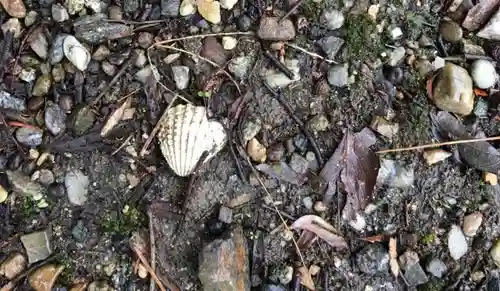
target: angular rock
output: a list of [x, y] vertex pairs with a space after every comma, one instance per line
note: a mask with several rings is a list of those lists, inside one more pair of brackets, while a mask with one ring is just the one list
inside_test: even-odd
[[5, 11], [11, 16], [17, 18], [24, 18], [26, 15], [26, 8], [22, 0], [0, 0], [0, 2]]
[[53, 103], [49, 103], [49, 104], [46, 108], [44, 116], [45, 124], [50, 133], [54, 135], [58, 135], [60, 133], [65, 131], [66, 127], [66, 115], [65, 111], [60, 108], [57, 104]]
[[464, 217], [463, 227], [463, 231], [466, 236], [471, 237], [475, 236], [476, 235], [478, 230], [481, 225], [483, 220], [483, 216], [481, 212], [477, 211], [476, 211]]
[[472, 80], [467, 71], [461, 67], [451, 63], [447, 63], [440, 74], [434, 82], [433, 87], [433, 101], [439, 109], [463, 115], [467, 115], [471, 113], [474, 107], [474, 97], [472, 84]]
[[31, 197], [35, 200], [39, 200], [46, 192], [44, 188], [38, 183], [31, 180], [30, 177], [26, 176], [20, 171], [6, 171], [6, 173], [13, 191], [23, 196]]
[[427, 265], [427, 271], [437, 278], [442, 278], [442, 277], [447, 271], [447, 267], [445, 263], [439, 259], [435, 258], [436, 259], [432, 259]]
[[285, 41], [294, 39], [296, 34], [294, 25], [292, 21], [288, 19], [285, 19], [279, 22], [279, 17], [262, 17], [260, 21], [259, 27], [257, 33], [258, 37], [263, 40], [278, 41]]
[[14, 253], [10, 254], [8, 258], [0, 264], [0, 276], [3, 276], [10, 280], [12, 279], [22, 272], [26, 267], [26, 259], [22, 254], [15, 252], [17, 253]]
[[87, 176], [80, 171], [76, 169], [71, 169], [73, 170], [68, 171], [65, 177], [64, 182], [69, 201], [73, 205], [79, 206], [84, 205], [88, 198], [88, 192], [89, 180]]
[[75, 33], [76, 38], [84, 40], [86, 42], [93, 44], [97, 44], [102, 43], [108, 40], [112, 40], [121, 38], [129, 36], [132, 32], [132, 28], [127, 25], [118, 23], [114, 23], [102, 21], [107, 16], [100, 14], [93, 14], [95, 15], [81, 17], [78, 21], [74, 23], [74, 27]]
[[51, 10], [52, 14], [52, 18], [57, 22], [63, 22], [69, 19], [69, 15], [65, 7], [58, 3], [54, 4], [53, 3]]
[[26, 110], [26, 101], [27, 100], [16, 97], [5, 91], [1, 90], [0, 91], [0, 108], [3, 109], [11, 110], [20, 112]]
[[337, 54], [344, 43], [344, 40], [335, 36], [327, 36], [325, 37], [324, 37], [318, 41], [318, 44], [325, 53], [329, 59], [334, 59]]
[[341, 87], [348, 85], [349, 78], [348, 69], [348, 64], [341, 64], [337, 65], [332, 65], [328, 71], [328, 81], [332, 86]]
[[414, 264], [406, 269], [404, 273], [406, 280], [410, 286], [416, 286], [424, 284], [428, 282], [429, 280], [426, 274], [419, 264]]
[[343, 26], [345, 19], [343, 13], [337, 10], [329, 10], [325, 9], [322, 13], [320, 17], [320, 22], [324, 25], [330, 30], [334, 30], [338, 29]]
[[395, 66], [396, 66], [404, 59], [406, 52], [405, 48], [403, 47], [398, 47], [394, 49], [389, 53], [389, 65], [394, 67]]
[[42, 144], [43, 131], [37, 128], [30, 128], [22, 127], [18, 129], [17, 128], [15, 135], [18, 142], [27, 147], [34, 148]]
[[66, 0], [65, 3], [65, 7], [67, 8], [70, 15], [74, 15], [81, 11], [84, 8], [85, 0]]
[[374, 243], [366, 246], [362, 249], [356, 254], [356, 263], [359, 269], [364, 273], [369, 275], [382, 274], [387, 273], [389, 268], [389, 255], [387, 251], [384, 247], [379, 244]]
[[161, 15], [168, 17], [177, 17], [179, 14], [180, 0], [161, 0]]
[[232, 222], [233, 209], [232, 211], [232, 209], [226, 206], [221, 206], [219, 213], [218, 219], [223, 222], [229, 224], [233, 223]]
[[304, 157], [296, 153], [292, 154], [289, 164], [289, 165], [296, 173], [300, 174], [304, 174], [307, 172], [309, 165], [309, 161]]
[[53, 65], [62, 61], [64, 57], [63, 43], [66, 36], [67, 38], [68, 34], [58, 34], [55, 38], [51, 47], [49, 54], [49, 60], [52, 65]]
[[500, 40], [500, 10], [498, 10], [489, 21], [477, 34], [477, 36], [483, 38], [491, 40]]
[[241, 56], [231, 59], [231, 60], [228, 65], [228, 70], [235, 76], [240, 79], [246, 79], [248, 76], [248, 72], [252, 65], [253, 60], [252, 57], [248, 56]]
[[26, 251], [28, 258], [30, 264], [43, 260], [49, 257], [52, 253], [51, 234], [49, 230], [44, 230], [42, 231], [35, 232], [25, 235], [21, 236], [20, 239]]
[[224, 65], [225, 64], [227, 60], [227, 56], [225, 51], [223, 47], [219, 43], [215, 37], [206, 37], [203, 42], [202, 51], [201, 49], [200, 55], [214, 62], [220, 66]]
[[70, 126], [73, 132], [78, 135], [82, 135], [86, 133], [93, 125], [96, 119], [95, 115], [91, 109], [87, 106], [77, 106], [73, 112], [70, 117]]
[[247, 244], [246, 239], [241, 228], [236, 228], [227, 234], [227, 238], [215, 240], [204, 247], [200, 254], [199, 263], [199, 271], [198, 276], [203, 286], [204, 290], [209, 291], [228, 291], [233, 290], [246, 291], [250, 291], [249, 268]]
[[375, 116], [372, 121], [370, 125], [370, 128], [389, 139], [391, 139], [395, 136], [396, 136], [399, 131], [399, 124], [388, 121], [384, 118], [380, 116]]
[[467, 253], [468, 249], [468, 247], [466, 239], [461, 229], [457, 225], [453, 225], [450, 230], [448, 234], [448, 247], [450, 254], [450, 255], [454, 260], [458, 260]]
[[177, 89], [182, 90], [187, 88], [189, 84], [190, 77], [189, 72], [189, 67], [185, 66], [172, 66], [172, 70], [173, 78], [175, 82]]
[[267, 70], [264, 77], [268, 85], [273, 88], [283, 88], [292, 83], [300, 80], [300, 72], [299, 61], [296, 59], [286, 59], [284, 65], [293, 72], [295, 76], [294, 79], [290, 79], [290, 78], [280, 71], [275, 71], [277, 70], [271, 69]]
[[40, 58], [45, 59], [47, 58], [48, 54], [48, 43], [47, 38], [44, 32], [42, 27], [38, 27], [31, 33], [27, 40], [31, 48]]

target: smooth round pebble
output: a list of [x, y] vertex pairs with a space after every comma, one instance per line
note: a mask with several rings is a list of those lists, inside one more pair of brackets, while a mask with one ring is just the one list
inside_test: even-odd
[[478, 87], [483, 89], [487, 89], [491, 87], [496, 83], [498, 76], [496, 72], [495, 67], [491, 61], [485, 60], [477, 60], [472, 63], [470, 70], [471, 76], [474, 82]]
[[460, 25], [455, 22], [451, 21], [445, 21], [441, 23], [439, 30], [441, 35], [444, 40], [453, 43], [457, 42], [461, 40], [463, 36], [463, 31]]

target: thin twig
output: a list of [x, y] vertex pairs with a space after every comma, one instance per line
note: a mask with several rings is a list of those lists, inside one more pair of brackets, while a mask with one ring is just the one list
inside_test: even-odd
[[118, 82], [118, 81], [123, 75], [126, 71], [127, 68], [134, 62], [136, 58], [136, 57], [135, 53], [132, 56], [127, 59], [119, 70], [108, 84], [101, 92], [92, 103], [92, 105], [93, 105], [97, 104], [104, 95], [111, 89], [114, 84]]
[[[147, 215], [148, 213], [149, 221], [150, 242], [150, 249], [151, 267], [154, 273], [155, 271], [156, 273], [156, 254], [155, 237], [154, 233], [153, 216], [150, 208], [148, 208]], [[150, 281], [150, 285], [149, 290], [151, 291], [155, 291], [156, 289], [155, 282], [152, 276], [151, 275]]]
[[126, 146], [129, 141], [131, 140], [132, 136], [132, 134], [130, 134], [124, 141], [116, 150], [111, 153], [111, 156], [113, 156]]
[[4, 125], [7, 129], [7, 132], [10, 138], [13, 140], [17, 147], [24, 156], [26, 154], [24, 150], [17, 140], [12, 134], [10, 131], [10, 126], [6, 121], [3, 114], [1, 112], [0, 115], [0, 120]]
[[220, 33], [202, 34], [198, 35], [194, 35], [183, 37], [161, 41], [152, 44], [148, 49], [148, 50], [156, 46], [163, 45], [173, 42], [185, 40], [198, 38], [213, 37], [225, 36], [244, 35], [254, 35], [254, 32], [250, 31], [248, 32], [236, 32]]
[[303, 0], [298, 0], [290, 9], [287, 13], [278, 20], [278, 22], [282, 22], [282, 21], [290, 16], [294, 11], [298, 9], [300, 5], [305, 1]]
[[[151, 267], [147, 260], [142, 253], [138, 248], [134, 246], [133, 250], [140, 260], [142, 264], [146, 269], [155, 282], [162, 291], [166, 291], [166, 290], [162, 283], [159, 279], [154, 271]], [[177, 286], [167, 286], [170, 289], [175, 290], [179, 290], [178, 288], [174, 288]], [[168, 284], [170, 282], [166, 282]]]
[[314, 58], [318, 58], [323, 60], [328, 63], [339, 64], [337, 61], [330, 59], [324, 57], [316, 53], [312, 52], [309, 51], [303, 48], [293, 44], [289, 43], [285, 43], [285, 45], [294, 49], [302, 52]]
[[120, 20], [116, 20], [106, 19], [103, 21], [108, 22], [114, 23], [131, 24], [139, 24], [143, 25], [148, 24], [154, 24], [163, 23], [167, 20], [156, 20], [142, 21], [138, 21]]
[[264, 54], [268, 59], [272, 61], [275, 66], [291, 80], [297, 79], [294, 73], [276, 58], [272, 53], [265, 49]]
[[399, 152], [417, 150], [422, 149], [439, 147], [448, 145], [463, 144], [476, 142], [489, 141], [500, 140], [500, 136], [496, 136], [494, 137], [478, 138], [474, 139], [458, 140], [439, 143], [428, 144], [422, 145], [403, 148], [399, 148], [383, 150], [378, 151], [375, 153], [379, 154], [395, 152]]

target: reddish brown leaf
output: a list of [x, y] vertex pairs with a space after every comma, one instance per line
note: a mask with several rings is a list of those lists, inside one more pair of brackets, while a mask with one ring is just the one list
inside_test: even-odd
[[298, 268], [299, 274], [300, 272], [301, 284], [303, 285], [310, 290], [315, 290], [315, 288], [314, 283], [307, 267], [303, 266], [302, 266]]
[[486, 97], [488, 96], [488, 94], [485, 90], [477, 88], [476, 88], [473, 90], [475, 95], [477, 96]]
[[426, 88], [429, 99], [433, 100], [433, 78], [431, 75], [431, 78], [430, 76], [426, 82]]
[[320, 238], [324, 240], [333, 247], [338, 248], [347, 248], [347, 244], [344, 238], [340, 236], [335, 234], [335, 228], [330, 224], [324, 220], [320, 217], [315, 215], [306, 215], [301, 217], [294, 222], [291, 227], [297, 229], [306, 230], [315, 234]]
[[386, 238], [385, 237], [383, 234], [381, 234], [377, 235], [368, 237], [362, 238], [362, 240], [372, 243], [378, 242], [382, 242], [385, 241]]
[[476, 5], [469, 10], [465, 19], [462, 24], [463, 27], [470, 31], [476, 30], [483, 26], [497, 9], [499, 5], [500, 0], [480, 0]]

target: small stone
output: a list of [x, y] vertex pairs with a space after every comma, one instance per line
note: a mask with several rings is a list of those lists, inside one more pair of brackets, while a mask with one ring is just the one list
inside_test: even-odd
[[59, 107], [66, 112], [70, 112], [72, 110], [74, 102], [73, 103], [73, 99], [71, 95], [64, 95], [60, 97], [59, 102]]
[[432, 40], [425, 34], [422, 34], [420, 38], [419, 37], [418, 45], [421, 47], [427, 48], [428, 47], [432, 47], [434, 44]]
[[478, 37], [487, 39], [492, 40], [500, 40], [500, 29], [499, 31], [500, 23], [500, 11], [497, 11], [490, 19], [489, 21], [477, 34]]
[[285, 148], [283, 144], [284, 143], [278, 143], [270, 146], [267, 151], [268, 160], [270, 161], [277, 162], [281, 160], [285, 153]]
[[64, 57], [64, 51], [63, 47], [64, 39], [69, 35], [65, 34], [58, 34], [55, 38], [52, 44], [49, 54], [49, 58], [50, 64], [54, 64], [58, 63], [62, 61]]
[[404, 270], [405, 270], [414, 265], [419, 263], [419, 257], [417, 253], [413, 251], [409, 251], [409, 250], [400, 255], [399, 258], [399, 260], [401, 268]]
[[226, 53], [224, 49], [219, 43], [215, 37], [206, 37], [204, 40], [202, 48], [200, 55], [211, 60], [212, 61], [221, 66], [226, 63], [227, 59], [227, 57]]
[[328, 71], [328, 81], [332, 86], [341, 87], [347, 86], [349, 82], [348, 65], [349, 64], [341, 64], [337, 65], [332, 65]]
[[[462, 39], [463, 51], [464, 54], [479, 55], [486, 55], [485, 51], [482, 46], [478, 45], [471, 41], [466, 39]], [[494, 52], [493, 52], [492, 53], [493, 58], [495, 54]]]
[[187, 16], [196, 13], [196, 8], [193, 1], [189, 1], [183, 0], [180, 5], [179, 12], [181, 16]]
[[116, 72], [116, 66], [113, 65], [106, 61], [104, 61], [101, 63], [101, 67], [104, 73], [109, 76], [114, 76]]
[[458, 260], [467, 253], [468, 249], [468, 247], [466, 239], [461, 229], [457, 225], [453, 225], [450, 230], [448, 234], [448, 247], [450, 254], [450, 255], [454, 260]]
[[262, 163], [266, 161], [266, 147], [265, 147], [255, 138], [253, 138], [248, 142], [247, 147], [247, 152], [251, 159], [256, 162]]
[[302, 202], [305, 208], [310, 211], [313, 210], [313, 201], [311, 197], [309, 196], [302, 198]]
[[[471, 278], [473, 282], [478, 282], [482, 281], [485, 277], [485, 273], [481, 271], [476, 271], [471, 274]], [[499, 287], [498, 289], [500, 289]]]
[[65, 37], [63, 43], [63, 48], [64, 54], [69, 61], [78, 69], [82, 71], [86, 70], [91, 58], [90, 52], [73, 36], [69, 35], [70, 36]]
[[32, 264], [39, 261], [43, 260], [47, 258], [52, 254], [51, 239], [51, 233], [47, 230], [35, 232], [21, 236], [20, 239], [26, 251], [28, 258], [29, 263]]
[[321, 269], [318, 265], [317, 265], [314, 264], [309, 267], [309, 272], [311, 276], [314, 276], [318, 274]]
[[70, 15], [74, 15], [81, 11], [84, 7], [85, 0], [66, 0], [65, 3], [66, 8], [67, 8]]
[[40, 96], [34, 96], [28, 100], [28, 104], [27, 105], [29, 110], [32, 111], [36, 111], [42, 107], [45, 101], [44, 97]]
[[429, 60], [425, 59], [422, 59], [415, 62], [415, 68], [418, 72], [421, 77], [424, 78], [434, 70], [434, 66]]
[[19, 38], [21, 34], [22, 30], [20, 21], [16, 18], [12, 18], [8, 20], [3, 24], [2, 23], [1, 28], [5, 36], [5, 34], [9, 31], [14, 34], [14, 38]]
[[288, 19], [285, 19], [280, 22], [278, 17], [262, 17], [260, 21], [259, 27], [257, 32], [257, 36], [263, 40], [278, 41], [285, 41], [294, 39], [296, 34], [294, 25], [292, 21]]
[[395, 67], [393, 66], [397, 66], [404, 58], [406, 54], [406, 51], [404, 47], [398, 47], [394, 49], [389, 53], [389, 65]]
[[185, 66], [172, 66], [172, 70], [173, 78], [175, 82], [177, 88], [180, 90], [186, 89], [188, 87], [190, 78], [189, 71], [189, 67]]
[[371, 19], [371, 20], [376, 21], [377, 15], [379, 11], [380, 5], [378, 4], [374, 5], [370, 5], [370, 7], [368, 9], [368, 14]]
[[168, 17], [177, 17], [179, 14], [179, 10], [181, 1], [179, 0], [161, 0], [161, 15]]
[[134, 65], [138, 68], [143, 68], [147, 62], [148, 61], [147, 58], [145, 50], [141, 49], [135, 49], [134, 51], [137, 57], [136, 58]]
[[153, 76], [153, 72], [152, 67], [148, 65], [148, 66], [145, 67], [136, 72], [134, 76], [134, 79], [142, 83], [142, 84], [146, 84], [148, 82], [149, 78]]
[[252, 57], [248, 56], [242, 56], [238, 57], [232, 58], [228, 65], [228, 70], [235, 76], [240, 79], [246, 79], [248, 76], [248, 72], [252, 65], [252, 61], [253, 61]]
[[52, 69], [52, 77], [55, 83], [59, 83], [65, 80], [65, 72], [64, 68], [62, 64], [58, 63], [59, 64], [55, 64]]
[[222, 205], [219, 211], [219, 215], [218, 219], [223, 222], [229, 224], [233, 223], [232, 222], [233, 210], [230, 208]]
[[315, 116], [311, 119], [308, 121], [307, 126], [314, 132], [320, 132], [325, 131], [329, 128], [330, 124], [330, 123], [325, 115], [321, 114]]
[[[356, 213], [354, 219], [350, 218], [348, 219], [348, 223], [350, 227], [359, 232], [363, 232], [366, 227], [366, 220], [362, 214]], [[345, 217], [344, 219], [346, 219]]]
[[268, 284], [264, 284], [262, 288], [262, 291], [284, 291], [289, 290], [284, 287], [280, 285]]
[[443, 39], [446, 41], [453, 43], [459, 42], [462, 39], [463, 35], [463, 31], [460, 25], [453, 21], [449, 20], [445, 20], [440, 24], [439, 31]]
[[281, 233], [280, 231], [280, 236], [282, 237], [284, 241], [291, 241], [293, 238], [293, 231], [285, 229]]
[[172, 53], [174, 54], [170, 54], [165, 57], [163, 61], [167, 64], [170, 64], [176, 61], [181, 56], [180, 53]]
[[399, 131], [399, 124], [388, 121], [384, 118], [380, 116], [375, 116], [370, 125], [370, 128], [389, 139], [391, 139], [395, 136], [396, 136]]
[[85, 4], [84, 2], [85, 7], [89, 8], [93, 13], [100, 13], [107, 8], [107, 4], [100, 0], [85, 0]]
[[[296, 173], [301, 174], [305, 174], [308, 170], [309, 165], [309, 161], [305, 158], [302, 156], [296, 153], [295, 153], [291, 156], [289, 164], [293, 171], [294, 170]], [[311, 199], [311, 203], [312, 204], [312, 200]], [[311, 204], [311, 208], [312, 208], [312, 206]]]
[[232, 50], [236, 47], [237, 43], [237, 42], [236, 38], [228, 36], [224, 36], [222, 39], [222, 44], [224, 49], [227, 50]]
[[15, 18], [24, 18], [26, 15], [26, 8], [22, 0], [0, 0], [0, 2], [6, 13]]
[[420, 265], [420, 264], [417, 263], [407, 268], [404, 273], [406, 280], [410, 286], [416, 286], [424, 284], [428, 282], [429, 280], [426, 274]]
[[487, 60], [476, 60], [471, 64], [470, 72], [472, 79], [477, 86], [478, 87], [483, 89], [487, 89], [495, 85], [498, 79], [498, 75], [496, 72], [495, 65], [491, 62]]
[[223, 239], [216, 239], [204, 247], [200, 253], [199, 264], [199, 269], [198, 276], [203, 286], [204, 290], [234, 290], [236, 285], [239, 291], [250, 291], [250, 281], [248, 257], [247, 256], [248, 252], [246, 239], [241, 228], [235, 228]]
[[42, 143], [43, 131], [37, 128], [27, 128], [23, 127], [18, 129], [17, 128], [15, 135], [18, 142], [25, 146], [32, 148], [38, 147]]
[[464, 217], [463, 226], [463, 231], [466, 236], [470, 237], [474, 237], [476, 234], [481, 225], [483, 220], [483, 216], [481, 212], [476, 211]]
[[344, 44], [344, 40], [335, 36], [328, 36], [324, 37], [318, 41], [318, 44], [325, 53], [328, 58], [330, 59], [334, 59], [342, 46]]
[[55, 182], [55, 178], [53, 172], [47, 169], [41, 169], [39, 172], [39, 176], [38, 180], [42, 185], [47, 186], [48, 186], [54, 183]]
[[32, 26], [37, 20], [38, 16], [38, 13], [36, 11], [32, 10], [33, 11], [29, 11], [24, 20], [25, 26], [28, 27]]
[[336, 10], [329, 10], [325, 9], [322, 13], [320, 17], [320, 22], [324, 25], [329, 29], [331, 30], [335, 30], [340, 28], [343, 26], [345, 19], [344, 15], [340, 11]]
[[433, 83], [433, 101], [439, 109], [463, 115], [467, 115], [471, 113], [474, 107], [474, 98], [472, 80], [467, 71], [461, 67], [448, 62], [438, 76], [437, 80]]
[[443, 58], [439, 57], [435, 57], [434, 61], [432, 62], [433, 70], [436, 71], [444, 67], [445, 65], [445, 60]]
[[13, 191], [23, 196], [34, 198], [42, 197], [45, 193], [45, 189], [38, 183], [31, 180], [30, 177], [26, 176], [20, 171], [6, 171], [6, 173]]
[[102, 280], [100, 281], [94, 281], [88, 285], [87, 290], [88, 291], [114, 291], [115, 289], [111, 287], [110, 286], [106, 281], [102, 281]]
[[65, 111], [60, 108], [57, 104], [53, 103], [49, 103], [45, 111], [44, 118], [45, 124], [50, 133], [54, 135], [58, 135], [60, 133], [64, 132], [66, 128], [66, 115]]
[[403, 32], [401, 28], [399, 27], [394, 27], [390, 30], [389, 34], [392, 40], [397, 40], [401, 38], [403, 34]]
[[146, 32], [140, 32], [138, 36], [137, 42], [139, 45], [141, 47], [145, 49], [149, 48], [152, 44], [154, 40], [154, 36], [152, 33]]
[[70, 117], [70, 125], [73, 132], [78, 135], [82, 135], [86, 133], [92, 127], [94, 123], [96, 118], [93, 112], [90, 107], [86, 106], [78, 106], [74, 110]]
[[490, 254], [497, 267], [500, 267], [500, 240], [497, 240], [495, 244], [493, 246], [490, 251]]
[[53, 286], [54, 286], [57, 279], [63, 270], [65, 266], [57, 266], [52, 264], [48, 264], [41, 267], [30, 273], [28, 277], [28, 281], [33, 290], [42, 291], [48, 291], [53, 290]]
[[434, 164], [445, 160], [452, 155], [451, 153], [444, 150], [438, 149], [434, 150], [428, 150], [423, 153], [423, 156], [425, 160], [427, 165], [432, 165]]
[[48, 43], [47, 38], [42, 28], [40, 27], [34, 30], [30, 35], [27, 40], [29, 44], [31, 49], [42, 59], [46, 59], [48, 55]]
[[88, 198], [88, 192], [89, 180], [87, 176], [77, 169], [73, 169], [68, 172], [65, 177], [64, 181], [69, 201], [73, 205], [79, 206], [84, 205]]
[[98, 61], [102, 61], [106, 59], [110, 54], [110, 52], [109, 48], [105, 45], [99, 45], [98, 47], [92, 55], [92, 59]]
[[271, 69], [267, 70], [264, 77], [268, 85], [273, 88], [283, 88], [292, 83], [300, 80], [300, 72], [299, 61], [295, 59], [286, 59], [284, 65], [294, 73], [294, 79], [290, 79], [290, 78], [280, 71], [275, 71], [277, 70]]
[[132, 28], [125, 24], [118, 23], [106, 22], [101, 20], [106, 16], [102, 14], [95, 14], [93, 15], [88, 15], [81, 18], [73, 24], [74, 29], [76, 38], [85, 42], [92, 44], [97, 44], [102, 43], [109, 40], [113, 40], [129, 36], [132, 34]]
[[[205, 1], [204, 0], [203, 5], [198, 5], [197, 10], [200, 15], [207, 21], [213, 24], [217, 24], [221, 22], [220, 2], [216, 1]], [[181, 7], [184, 2], [188, 2], [192, 0], [185, 0], [181, 5]], [[200, 4], [200, 2], [197, 3]]]
[[318, 212], [319, 213], [325, 212], [328, 209], [324, 202], [320, 201], [317, 201], [314, 205], [313, 207], [314, 211]]
[[252, 19], [248, 16], [245, 14], [244, 14], [240, 16], [237, 21], [237, 25], [238, 29], [244, 32], [245, 32], [249, 31], [252, 26]]
[[376, 244], [370, 244], [361, 249], [356, 255], [356, 263], [360, 271], [368, 275], [383, 274], [387, 273], [389, 268], [389, 255], [387, 251], [384, 247], [379, 244], [375, 243]]
[[3, 276], [10, 280], [17, 276], [18, 275], [23, 271], [24, 271], [27, 265], [26, 259], [22, 254], [18, 253], [13, 253], [8, 256], [8, 258], [3, 261], [0, 265], [0, 276]]
[[439, 259], [435, 258], [434, 257], [427, 265], [427, 271], [437, 278], [442, 278], [445, 274], [447, 271], [447, 267], [445, 263]]
[[233, 9], [233, 8], [238, 1], [239, 0], [220, 0], [221, 6], [223, 8], [229, 10]]
[[487, 183], [491, 185], [497, 185], [498, 183], [498, 176], [496, 174], [492, 173], [484, 172], [483, 176], [483, 180]]
[[110, 21], [111, 20], [121, 21], [123, 18], [123, 13], [122, 9], [118, 6], [113, 5], [108, 8], [108, 13]]
[[52, 16], [55, 22], [63, 22], [69, 19], [69, 15], [66, 9], [61, 4], [57, 3], [56, 3], [52, 5]]

